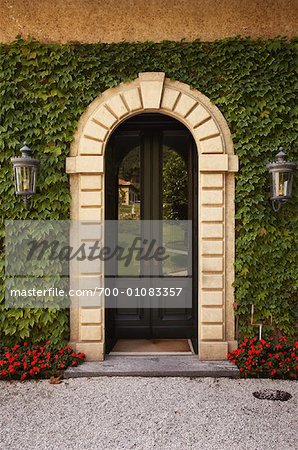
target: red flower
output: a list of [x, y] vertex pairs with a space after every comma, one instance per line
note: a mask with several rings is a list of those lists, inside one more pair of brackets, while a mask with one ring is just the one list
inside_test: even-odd
[[58, 347], [53, 345], [50, 351], [47, 352], [44, 345], [36, 345], [26, 342], [21, 345], [17, 344], [11, 347], [4, 347], [0, 348], [0, 366], [3, 370], [0, 373], [0, 378], [17, 379], [25, 380], [31, 377], [36, 378], [41, 374], [43, 370], [48, 370], [49, 374], [54, 372], [59, 365], [59, 369], [64, 370], [71, 365], [75, 366], [82, 362], [85, 356], [83, 353], [74, 353], [70, 346]]

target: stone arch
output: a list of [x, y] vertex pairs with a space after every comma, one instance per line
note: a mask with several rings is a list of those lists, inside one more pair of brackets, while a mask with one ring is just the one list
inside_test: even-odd
[[[221, 112], [205, 95], [183, 83], [165, 78], [164, 72], [140, 73], [137, 79], [107, 90], [92, 102], [81, 117], [71, 146], [70, 155], [66, 162], [66, 169], [70, 176], [71, 202], [71, 219], [81, 221], [96, 221], [104, 219], [104, 151], [109, 138], [117, 126], [131, 116], [145, 112], [157, 112], [171, 116], [185, 125], [191, 132], [197, 145], [199, 160], [198, 210], [199, 214], [199, 287], [198, 291], [199, 331], [199, 359], [225, 359], [227, 351], [235, 347], [233, 306], [234, 254], [234, 174], [238, 169], [238, 160], [234, 153], [232, 140], [228, 126]], [[85, 352], [89, 360], [102, 360], [104, 356], [104, 315], [101, 307], [84, 307], [74, 300], [74, 305], [71, 309], [71, 343], [77, 350]], [[71, 282], [73, 286], [80, 285], [91, 289], [104, 280], [99, 269], [98, 274], [83, 272], [79, 265], [71, 268]], [[84, 282], [79, 283], [84, 273]]]

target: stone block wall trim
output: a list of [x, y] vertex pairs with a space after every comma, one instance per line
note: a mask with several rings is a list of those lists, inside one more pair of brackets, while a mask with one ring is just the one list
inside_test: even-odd
[[[95, 222], [104, 220], [104, 152], [109, 139], [116, 127], [129, 117], [144, 112], [156, 112], [168, 115], [183, 123], [191, 132], [197, 145], [199, 160], [199, 184], [198, 188], [199, 214], [199, 290], [198, 294], [199, 326], [199, 358], [204, 359], [225, 359], [225, 352], [228, 347], [227, 341], [232, 342], [234, 332], [232, 303], [233, 299], [232, 281], [234, 252], [227, 244], [226, 224], [229, 220], [229, 234], [234, 226], [234, 202], [233, 175], [238, 169], [238, 159], [234, 152], [230, 132], [222, 114], [204, 95], [185, 84], [167, 79], [164, 73], [149, 73], [139, 73], [138, 78], [131, 82], [122, 84], [106, 91], [89, 105], [79, 121], [70, 152], [70, 156], [66, 161], [66, 170], [70, 175], [72, 201], [71, 206], [72, 219]], [[79, 312], [71, 307], [71, 338], [77, 349], [87, 352], [87, 359], [100, 360], [104, 359], [104, 311], [98, 304], [88, 308], [79, 302], [81, 306]], [[82, 264], [75, 269], [78, 276], [76, 283], [81, 288], [93, 289], [97, 286], [104, 286], [102, 265]], [[92, 240], [103, 239], [95, 228], [91, 234], [82, 227], [80, 231], [80, 239], [83, 243], [87, 236]], [[230, 181], [226, 183], [227, 176]]]
[[102, 181], [102, 177], [100, 177], [96, 175], [82, 175], [80, 178], [80, 187], [81, 191], [86, 191], [84, 190], [91, 191], [95, 190], [97, 191], [102, 189], [102, 185], [103, 185]]
[[216, 324], [212, 323], [214, 324], [207, 324], [209, 325], [203, 324], [202, 327], [202, 340], [215, 341], [219, 341], [223, 340], [223, 325], [221, 324]]
[[202, 360], [212, 360], [212, 359], [220, 361], [221, 360], [226, 360], [226, 356], [229, 348], [228, 346], [228, 342], [206, 342], [202, 341], [204, 342], [199, 343], [199, 351]]
[[102, 339], [102, 327], [99, 325], [86, 325], [81, 323], [80, 330], [80, 340], [83, 341], [101, 341]]
[[92, 173], [103, 174], [103, 156], [77, 156], [75, 157], [70, 157], [66, 158], [66, 173]]
[[81, 324], [90, 324], [94, 325], [95, 324], [100, 324], [102, 321], [102, 309], [100, 308], [92, 308], [94, 309], [86, 308], [81, 308], [80, 311], [80, 316]]

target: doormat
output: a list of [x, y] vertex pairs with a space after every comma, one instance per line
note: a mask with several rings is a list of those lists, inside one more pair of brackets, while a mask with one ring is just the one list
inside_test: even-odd
[[110, 353], [112, 355], [140, 355], [138, 356], [154, 354], [175, 355], [184, 355], [188, 354], [190, 355], [194, 353], [192, 347], [191, 342], [186, 339], [119, 339], [115, 345]]

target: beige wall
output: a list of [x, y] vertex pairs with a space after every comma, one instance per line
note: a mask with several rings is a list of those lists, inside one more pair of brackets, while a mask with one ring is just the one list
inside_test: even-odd
[[74, 41], [85, 42], [144, 41], [149, 40], [158, 41], [166, 39], [171, 40], [193, 40], [198, 38], [202, 40], [212, 40], [236, 35], [258, 37], [272, 37], [280, 35], [294, 36], [297, 32], [298, 18], [298, 0], [292, 0], [26, 0], [0, 0], [0, 42], [10, 42], [18, 35], [25, 37], [30, 35], [39, 40], [49, 42], [63, 42]]

